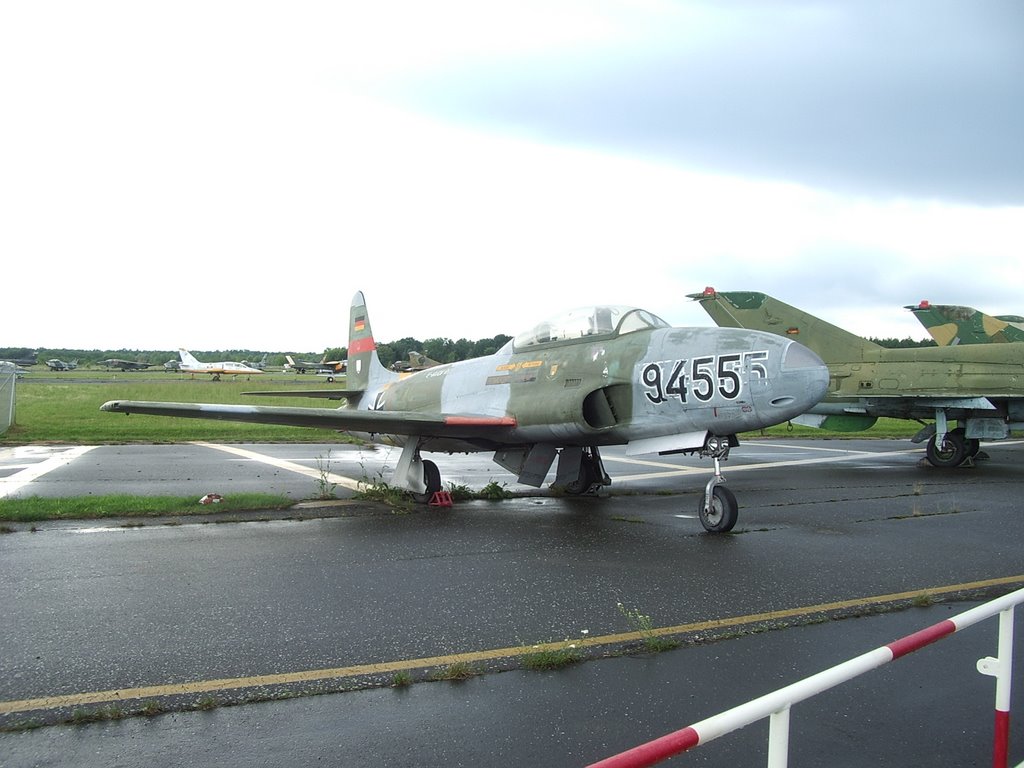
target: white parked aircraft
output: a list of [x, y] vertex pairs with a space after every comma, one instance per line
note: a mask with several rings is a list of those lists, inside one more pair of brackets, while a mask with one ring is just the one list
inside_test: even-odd
[[199, 373], [206, 373], [211, 375], [213, 380], [219, 380], [222, 375], [246, 375], [261, 374], [265, 371], [236, 362], [227, 361], [207, 363], [199, 361], [187, 349], [179, 348], [179, 354], [181, 361], [179, 368], [180, 371], [192, 374]]

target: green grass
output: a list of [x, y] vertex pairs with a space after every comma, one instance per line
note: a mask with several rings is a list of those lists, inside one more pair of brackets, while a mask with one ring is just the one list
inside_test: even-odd
[[195, 497], [109, 495], [101, 496], [58, 498], [31, 497], [23, 499], [0, 499], [0, 520], [11, 522], [32, 522], [48, 520], [95, 519], [114, 517], [140, 517], [205, 514], [215, 512], [226, 512], [287, 509], [294, 502], [285, 496], [253, 493], [228, 495], [218, 504], [201, 505]]
[[211, 381], [179, 375], [142, 376], [138, 374], [121, 374], [117, 380], [105, 380], [99, 383], [74, 382], [70, 376], [58, 380], [56, 376], [20, 381], [16, 389], [16, 422], [0, 439], [0, 446], [32, 443], [101, 444], [133, 442], [166, 443], [200, 440], [230, 442], [352, 442], [351, 438], [330, 430], [142, 415], [127, 415], [101, 412], [99, 407], [108, 400], [141, 400], [319, 407], [338, 407], [339, 401], [290, 397], [254, 397], [241, 394], [248, 391], [269, 390], [279, 391], [294, 388], [324, 389], [332, 387], [319, 378], [271, 375], [252, 381]]

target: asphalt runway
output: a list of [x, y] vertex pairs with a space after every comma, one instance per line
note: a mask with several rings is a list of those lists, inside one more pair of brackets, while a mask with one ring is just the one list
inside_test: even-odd
[[[711, 467], [695, 458], [641, 460], [605, 451], [613, 493], [605, 498], [560, 498], [518, 486], [486, 457], [437, 456], [444, 480], [477, 488], [494, 481], [525, 495], [499, 502], [476, 501], [400, 514], [360, 501], [329, 508], [325, 517], [218, 524], [223, 516], [153, 520], [139, 527], [118, 521], [23, 525], [0, 541], [0, 725], [7, 728], [76, 719], [80, 722], [0, 733], [0, 765], [166, 765], [203, 762], [227, 765], [583, 765], [698, 720], [968, 609], [979, 600], [1024, 586], [1019, 443], [992, 443], [979, 466], [943, 471], [921, 464], [922, 450], [904, 441], [750, 441], [734, 451], [724, 470], [742, 508], [735, 533], [721, 537], [704, 534], [694, 512]], [[975, 660], [995, 653], [995, 621], [988, 621], [793, 709], [792, 764], [871, 765], [990, 764], [994, 681], [975, 672]], [[259, 490], [308, 499], [326, 475], [345, 499], [356, 480], [381, 476], [399, 452], [312, 445], [50, 447], [0, 450], [0, 493], [9, 497], [131, 493], [194, 495]], [[676, 759], [679, 765], [764, 765], [767, 727], [761, 722]], [[536, 644], [577, 645], [590, 659], [555, 672], [524, 670], [521, 660]], [[651, 653], [619, 603], [685, 642], [675, 650]], [[85, 723], [96, 710], [107, 716], [162, 710], [168, 714]], [[435, 681], [460, 665], [475, 675], [466, 681]], [[1014, 733], [1010, 757], [1024, 760], [1024, 739]], [[398, 675], [408, 675], [412, 685], [393, 687]], [[1013, 694], [1019, 712], [1024, 682]]]

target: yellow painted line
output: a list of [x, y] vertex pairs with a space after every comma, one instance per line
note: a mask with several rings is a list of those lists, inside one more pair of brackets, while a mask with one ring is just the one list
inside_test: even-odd
[[321, 480], [348, 488], [356, 491], [361, 490], [359, 482], [350, 478], [330, 472], [322, 472], [318, 469], [308, 467], [292, 462], [271, 457], [233, 445], [221, 444], [214, 444], [198, 441], [192, 441], [191, 444], [217, 450], [305, 476], [317, 481]]
[[193, 681], [183, 683], [50, 696], [23, 700], [0, 701], [0, 715], [37, 710], [119, 702], [127, 700], [162, 696], [183, 695], [374, 675], [391, 674], [402, 671], [517, 657], [539, 652], [563, 650], [570, 644], [580, 647], [591, 647], [638, 641], [653, 636], [663, 636], [734, 627], [845, 609], [858, 608], [970, 590], [1024, 583], [1024, 575], [1012, 576], [868, 597], [651, 629], [646, 632], [635, 631], [525, 646], [516, 646], [463, 653], [386, 662], [256, 676]]

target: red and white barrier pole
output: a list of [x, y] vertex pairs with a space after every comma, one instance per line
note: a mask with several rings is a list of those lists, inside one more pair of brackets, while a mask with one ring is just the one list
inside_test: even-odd
[[1014, 609], [1010, 608], [1000, 612], [997, 658], [987, 657], [978, 661], [977, 668], [980, 673], [996, 677], [996, 691], [993, 751], [993, 768], [1007, 768], [1009, 760], [1009, 735], [1012, 664], [1013, 626]]
[[785, 687], [689, 726], [595, 763], [587, 768], [645, 768], [764, 718], [771, 717], [769, 741], [769, 768], [785, 768], [788, 758], [789, 709], [792, 705], [908, 654], [998, 613], [1000, 620], [998, 659], [986, 658], [978, 662], [978, 671], [997, 677], [996, 708], [996, 729], [993, 768], [1007, 768], [1009, 725], [1010, 679], [1012, 668], [1013, 606], [1024, 601], [1024, 588], [996, 599]]

